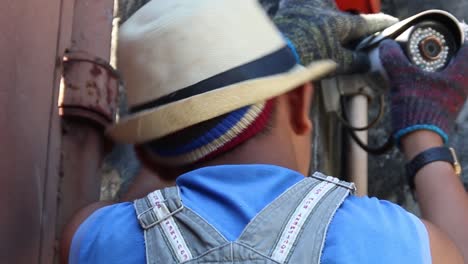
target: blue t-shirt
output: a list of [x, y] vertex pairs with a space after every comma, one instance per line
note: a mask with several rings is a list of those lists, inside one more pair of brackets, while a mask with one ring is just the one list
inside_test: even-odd
[[[420, 220], [397, 205], [374, 198], [349, 196], [337, 211], [329, 227], [322, 256], [322, 264], [337, 263], [431, 263], [428, 233]], [[286, 190], [301, 180], [304, 176], [294, 171], [273, 165], [227, 165], [202, 168], [180, 176], [175, 183], [179, 186], [183, 204], [193, 210], [217, 229], [227, 240], [235, 241], [244, 228], [254, 216]], [[105, 207], [96, 211], [82, 223], [74, 236], [70, 252], [69, 263], [106, 263], [121, 264], [145, 263], [146, 259], [143, 231], [138, 222], [132, 203], [126, 202]]]

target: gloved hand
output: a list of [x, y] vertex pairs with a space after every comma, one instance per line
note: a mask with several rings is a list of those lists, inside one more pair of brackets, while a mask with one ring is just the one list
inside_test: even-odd
[[[345, 47], [353, 41], [354, 41], [382, 30], [398, 21], [397, 19], [391, 16], [383, 14], [355, 15], [342, 12], [338, 10], [333, 0], [281, 0], [277, 11], [273, 19], [274, 22], [283, 34], [292, 41], [299, 55], [302, 64], [306, 65], [316, 60], [323, 59], [332, 59], [339, 64], [338, 73], [353, 73], [366, 71], [369, 66], [369, 62], [367, 54], [355, 52]], [[274, 0], [263, 0], [267, 4], [274, 5]]]
[[466, 101], [468, 90], [468, 45], [466, 44], [462, 47], [447, 68], [439, 72], [426, 72], [411, 63], [398, 44], [392, 40], [385, 40], [380, 47], [380, 58], [389, 78], [391, 89], [391, 104], [392, 124], [396, 133], [395, 136], [398, 144], [401, 137], [413, 131], [423, 129], [431, 130], [437, 133], [447, 142], [449, 132], [453, 126], [458, 113]]

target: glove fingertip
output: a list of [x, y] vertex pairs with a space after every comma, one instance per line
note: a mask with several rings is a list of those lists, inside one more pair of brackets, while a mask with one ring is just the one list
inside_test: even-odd
[[369, 33], [375, 33], [375, 32], [383, 30], [388, 27], [398, 22], [400, 20], [399, 19], [390, 15], [382, 13], [378, 13], [376, 14], [361, 14], [360, 16], [366, 21], [369, 28], [369, 30], [368, 28]]

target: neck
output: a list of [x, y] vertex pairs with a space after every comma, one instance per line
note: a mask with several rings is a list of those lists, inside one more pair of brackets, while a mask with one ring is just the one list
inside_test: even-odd
[[201, 167], [220, 165], [237, 164], [270, 164], [285, 167], [297, 171], [299, 170], [294, 151], [291, 142], [288, 141], [289, 138], [286, 131], [281, 131], [281, 129], [273, 128], [265, 134], [258, 135], [233, 150], [214, 159], [198, 164], [196, 168]]
[[265, 134], [259, 135], [249, 140], [228, 153], [222, 154], [214, 159], [199, 163], [195, 166], [191, 166], [181, 169], [177, 169], [171, 168], [163, 169], [157, 166], [153, 167], [157, 174], [166, 176], [163, 178], [174, 179], [189, 171], [208, 166], [227, 165], [252, 164], [269, 164], [283, 167], [300, 172], [299, 167], [295, 158], [295, 154], [292, 145], [288, 140], [288, 136], [282, 134], [282, 132], [274, 128]]
[[304, 175], [308, 173], [307, 169], [301, 168], [297, 159], [297, 153], [300, 153], [297, 148], [298, 142], [293, 140], [294, 137], [291, 129], [284, 120], [287, 120], [287, 112], [278, 110], [275, 115], [275, 119], [272, 126], [262, 133], [255, 136], [232, 150], [218, 156], [216, 158], [183, 168], [160, 168], [154, 167], [154, 170], [160, 175], [166, 175], [173, 180], [180, 175], [196, 169], [209, 166], [226, 165], [251, 164], [269, 164], [284, 167], [299, 172]]

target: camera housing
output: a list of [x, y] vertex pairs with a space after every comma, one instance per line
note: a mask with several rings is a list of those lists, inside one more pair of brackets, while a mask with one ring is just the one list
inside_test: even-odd
[[464, 32], [459, 21], [451, 14], [442, 10], [428, 10], [403, 20], [380, 32], [366, 38], [357, 45], [356, 50], [364, 51], [368, 53], [371, 61], [371, 72], [378, 72], [386, 79], [388, 79], [387, 75], [381, 64], [379, 56], [379, 44], [386, 39], [393, 39], [400, 44], [411, 62], [422, 69], [428, 72], [433, 72], [443, 70], [449, 63], [463, 44], [465, 39]]

